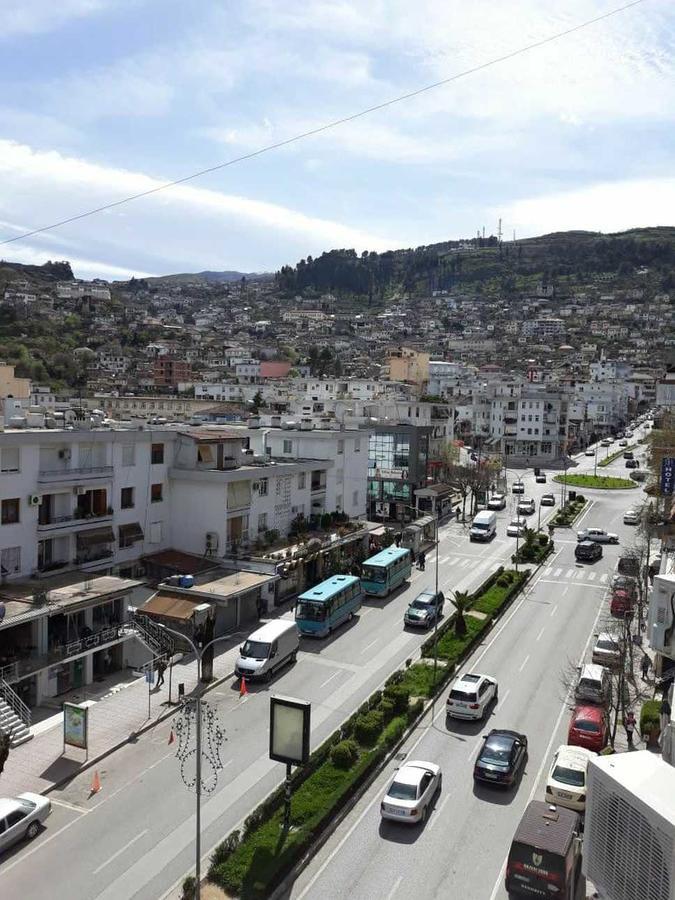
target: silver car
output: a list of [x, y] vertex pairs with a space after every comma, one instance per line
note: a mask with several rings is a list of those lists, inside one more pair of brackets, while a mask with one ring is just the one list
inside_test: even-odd
[[25, 838], [32, 839], [40, 832], [40, 826], [51, 812], [51, 803], [49, 799], [40, 795], [32, 793], [23, 793], [14, 798], [0, 798], [0, 852], [5, 851], [15, 843]]
[[442, 775], [440, 766], [431, 762], [419, 761], [412, 761], [403, 765], [394, 776], [381, 803], [381, 818], [408, 824], [415, 824], [426, 820], [430, 804], [441, 790], [442, 784]]

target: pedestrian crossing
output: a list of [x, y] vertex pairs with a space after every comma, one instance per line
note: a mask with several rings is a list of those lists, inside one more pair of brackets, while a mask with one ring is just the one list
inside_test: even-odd
[[579, 584], [584, 584], [591, 587], [604, 588], [608, 585], [609, 577], [608, 573], [600, 573], [589, 568], [580, 566], [571, 568], [548, 566], [541, 570], [539, 580], [548, 583], [573, 582]]

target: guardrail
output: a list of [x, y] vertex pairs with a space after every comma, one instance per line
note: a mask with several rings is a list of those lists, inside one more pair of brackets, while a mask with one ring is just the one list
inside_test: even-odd
[[0, 678], [0, 695], [5, 702], [21, 720], [29, 728], [32, 720], [32, 714], [30, 709], [20, 698], [7, 682], [2, 678]]

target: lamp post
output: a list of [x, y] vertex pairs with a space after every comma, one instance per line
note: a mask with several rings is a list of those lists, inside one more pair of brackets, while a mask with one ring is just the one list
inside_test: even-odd
[[[202, 647], [198, 647], [193, 640], [183, 633], [169, 627], [162, 623], [158, 623], [161, 628], [184, 640], [191, 646], [197, 661], [197, 686], [195, 700], [195, 766], [196, 818], [195, 841], [195, 900], [200, 900], [201, 864], [201, 812], [202, 778], [202, 694], [201, 682], [202, 660], [205, 653], [213, 644], [230, 637], [226, 635], [215, 638]], [[218, 767], [217, 762], [214, 762], [214, 769]]]
[[594, 477], [597, 477], [598, 453], [598, 449], [599, 443], [597, 440], [595, 445], [594, 466]]

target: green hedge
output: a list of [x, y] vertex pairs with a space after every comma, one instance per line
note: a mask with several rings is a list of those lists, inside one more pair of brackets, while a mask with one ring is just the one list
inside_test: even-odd
[[593, 489], [608, 490], [631, 489], [636, 487], [636, 484], [628, 479], [611, 476], [605, 476], [585, 474], [575, 474], [577, 475], [555, 476], [554, 480], [572, 487], [580, 487]]
[[643, 703], [640, 713], [640, 723], [639, 721], [640, 732], [643, 737], [646, 737], [646, 731], [651, 730], [654, 726], [660, 730], [660, 703], [656, 700], [648, 700]]
[[535, 542], [531, 545], [521, 544], [517, 554], [513, 554], [512, 558], [512, 562], [537, 564], [543, 561], [554, 549], [553, 543], [546, 535], [540, 534]]
[[634, 450], [637, 448], [637, 444], [634, 443], [618, 450], [611, 454], [597, 464], [601, 467], [605, 467], [609, 465], [618, 458], [622, 456], [624, 452], [630, 450]]
[[569, 526], [579, 515], [584, 508], [587, 502], [583, 495], [577, 495], [576, 501], [568, 501], [561, 507], [552, 521], [552, 524], [558, 526]]

